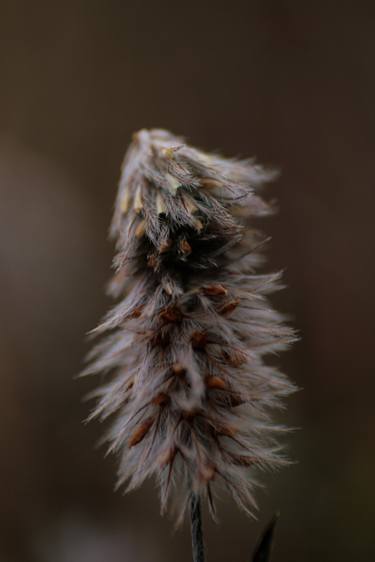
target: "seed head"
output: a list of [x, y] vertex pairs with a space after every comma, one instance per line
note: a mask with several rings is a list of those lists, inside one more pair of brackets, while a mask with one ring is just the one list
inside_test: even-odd
[[275, 175], [249, 160], [232, 160], [206, 154], [187, 145], [179, 138], [163, 130], [142, 130], [135, 135], [124, 161], [111, 232], [116, 241], [115, 273], [109, 292], [120, 300], [94, 332], [107, 335], [93, 351], [86, 373], [110, 372], [111, 380], [97, 392], [99, 399], [92, 415], [103, 419], [115, 413], [116, 419], [109, 433], [110, 450], [120, 454], [119, 485], [127, 483], [127, 490], [137, 487], [149, 476], [156, 476], [160, 487], [162, 509], [166, 508], [170, 495], [175, 498], [182, 512], [191, 491], [206, 497], [212, 510], [215, 491], [220, 485], [229, 490], [240, 506], [249, 512], [254, 505], [254, 468], [272, 468], [284, 463], [274, 436], [281, 428], [271, 422], [270, 409], [279, 405], [280, 399], [293, 391], [293, 386], [277, 369], [264, 364], [264, 356], [284, 349], [293, 339], [293, 331], [282, 323], [282, 317], [271, 308], [266, 296], [278, 287], [280, 274], [262, 275], [254, 273], [261, 262], [259, 251], [263, 240], [254, 223], [255, 219], [270, 214], [272, 208], [259, 196], [259, 187]]

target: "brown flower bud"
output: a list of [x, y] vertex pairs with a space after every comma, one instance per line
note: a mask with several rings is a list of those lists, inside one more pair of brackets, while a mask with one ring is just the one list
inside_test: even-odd
[[170, 401], [170, 396], [165, 393], [161, 392], [156, 396], [155, 397], [152, 401], [153, 404], [158, 406], [163, 407], [169, 403]]
[[182, 376], [185, 375], [186, 371], [186, 368], [180, 363], [174, 363], [171, 368], [174, 375], [178, 376]]
[[200, 349], [204, 349], [207, 343], [208, 338], [206, 333], [197, 331], [195, 331], [191, 336], [191, 340], [193, 348], [197, 350]]
[[218, 284], [217, 285], [213, 284], [214, 285], [209, 285], [203, 286], [201, 290], [205, 295], [210, 296], [224, 296], [228, 294], [228, 290], [224, 287], [222, 285]]
[[234, 311], [237, 307], [239, 305], [240, 301], [239, 299], [235, 299], [226, 303], [222, 306], [220, 307], [218, 311], [222, 314], [229, 314]]
[[180, 252], [185, 255], [189, 255], [192, 251], [192, 248], [188, 241], [186, 239], [182, 239], [181, 241], [180, 239], [179, 246]]
[[170, 306], [160, 312], [160, 318], [166, 322], [170, 322], [171, 323], [181, 321], [182, 317], [182, 313], [181, 312], [178, 308], [174, 306]]
[[130, 438], [128, 444], [129, 448], [133, 447], [140, 443], [144, 438], [145, 437], [152, 426], [154, 422], [154, 418], [147, 418], [147, 419], [137, 426]]
[[212, 389], [223, 390], [227, 388], [227, 386], [224, 380], [216, 376], [207, 376], [205, 380], [206, 385], [208, 389]]

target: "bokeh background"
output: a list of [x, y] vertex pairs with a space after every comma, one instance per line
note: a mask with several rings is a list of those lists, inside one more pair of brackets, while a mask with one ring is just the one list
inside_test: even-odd
[[259, 493], [260, 517], [254, 522], [239, 513], [229, 500], [220, 505], [220, 527], [206, 521], [210, 562], [246, 562], [260, 531], [275, 511], [281, 510], [273, 558], [275, 562], [357, 561], [375, 558], [375, 491], [373, 325], [375, 269], [374, 265], [375, 11], [374, 3], [276, 0], [170, 3], [118, 0], [0, 1], [0, 311], [0, 562], [189, 562], [190, 553], [189, 527], [173, 532], [173, 520], [159, 517], [157, 494], [152, 484], [126, 497], [113, 493], [116, 462], [95, 446], [104, 428], [81, 423], [90, 409], [81, 397], [96, 384], [95, 380], [74, 380], [89, 346], [84, 337], [110, 305], [103, 292], [109, 275], [113, 248], [106, 238], [122, 157], [133, 131], [143, 127], [163, 127], [186, 136], [192, 144], [232, 155], [256, 155], [261, 162], [279, 167], [283, 175], [268, 191], [279, 199], [280, 213], [264, 225], [272, 238], [268, 270], [284, 268], [288, 289], [275, 296], [274, 304], [292, 318], [303, 339], [279, 359], [283, 368], [303, 391], [292, 397], [282, 420], [300, 429], [288, 438], [289, 455], [298, 462], [279, 474], [267, 477], [265, 489]]

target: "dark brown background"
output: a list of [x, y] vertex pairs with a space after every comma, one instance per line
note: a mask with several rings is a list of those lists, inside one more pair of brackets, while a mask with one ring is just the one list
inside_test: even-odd
[[0, 233], [1, 311], [0, 334], [1, 391], [0, 400], [0, 562], [188, 562], [190, 558], [188, 527], [173, 533], [173, 521], [159, 518], [157, 495], [152, 485], [125, 498], [113, 493], [115, 462], [94, 447], [104, 428], [81, 424], [90, 407], [80, 399], [97, 381], [73, 381], [87, 348], [83, 334], [93, 327], [109, 305], [102, 292], [110, 269], [112, 247], [106, 240], [121, 160], [132, 132], [142, 127], [164, 127], [186, 136], [193, 144], [233, 155], [257, 155], [260, 161], [281, 167], [283, 176], [271, 190], [279, 199], [281, 213], [266, 224], [273, 237], [269, 269], [285, 268], [288, 289], [274, 299], [275, 304], [293, 318], [303, 340], [279, 361], [303, 391], [292, 398], [283, 420], [302, 429], [289, 438], [289, 452], [299, 463], [267, 479], [267, 487], [259, 495], [260, 510], [258, 523], [247, 519], [228, 501], [221, 506], [221, 527], [207, 522], [210, 562], [245, 562], [261, 528], [276, 509], [282, 510], [274, 554], [274, 562], [374, 560], [375, 548], [373, 314], [374, 257], [373, 252], [375, 101], [375, 10], [370, 2], [284, 1], [170, 3], [103, 0], [52, 2], [0, 1], [0, 196]]

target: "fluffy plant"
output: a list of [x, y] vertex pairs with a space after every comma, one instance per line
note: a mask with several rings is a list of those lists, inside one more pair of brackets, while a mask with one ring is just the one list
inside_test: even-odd
[[227, 159], [192, 148], [166, 130], [142, 130], [135, 135], [124, 160], [110, 235], [116, 240], [115, 273], [109, 287], [109, 293], [119, 301], [93, 333], [104, 336], [92, 352], [86, 373], [108, 373], [109, 380], [96, 391], [97, 403], [90, 417], [104, 419], [113, 415], [115, 419], [108, 434], [109, 450], [119, 455], [118, 485], [130, 490], [139, 486], [147, 477], [155, 476], [159, 485], [162, 511], [174, 502], [181, 516], [191, 500], [195, 523], [200, 521], [200, 499], [206, 499], [211, 512], [215, 514], [215, 497], [220, 487], [227, 489], [239, 505], [249, 514], [255, 507], [254, 490], [259, 469], [272, 469], [286, 463], [280, 451], [278, 435], [284, 428], [272, 421], [272, 410], [280, 407], [282, 399], [293, 391], [293, 386], [277, 368], [264, 362], [265, 356], [282, 351], [293, 339], [293, 331], [284, 324], [282, 316], [271, 307], [267, 295], [280, 287], [280, 274], [258, 274], [258, 269], [263, 261], [261, 253], [265, 240], [256, 227], [256, 219], [269, 215], [273, 209], [261, 196], [261, 187], [275, 175], [250, 160]]

